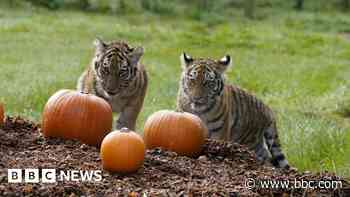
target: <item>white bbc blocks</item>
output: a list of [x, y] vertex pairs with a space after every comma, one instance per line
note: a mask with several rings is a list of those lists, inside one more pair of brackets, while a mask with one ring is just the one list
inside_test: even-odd
[[11, 183], [21, 183], [22, 181], [22, 169], [8, 169], [8, 182]]
[[42, 182], [45, 183], [55, 183], [56, 181], [56, 170], [54, 169], [42, 169], [41, 174], [42, 174], [41, 178], [42, 176]]
[[25, 174], [24, 179], [25, 177], [24, 182], [29, 183], [39, 183], [39, 169], [25, 169], [24, 174], [24, 176]]
[[39, 171], [39, 169], [8, 169], [8, 182], [11, 183], [39, 183], [40, 181], [40, 177], [41, 177], [41, 182], [44, 183], [55, 183], [56, 181], [56, 170], [54, 169], [41, 169], [41, 176], [40, 176]]

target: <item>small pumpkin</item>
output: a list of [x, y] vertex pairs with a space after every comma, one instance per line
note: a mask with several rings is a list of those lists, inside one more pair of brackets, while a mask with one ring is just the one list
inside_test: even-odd
[[144, 159], [145, 155], [145, 145], [142, 137], [138, 134], [132, 131], [127, 128], [122, 128], [121, 130], [117, 130], [110, 133], [103, 139], [100, 150], [100, 156], [102, 161], [102, 165], [104, 169], [112, 172], [124, 173], [128, 173], [137, 171], [143, 164]]
[[1, 127], [4, 123], [5, 113], [4, 115], [5, 111], [4, 113], [5, 109], [4, 111], [4, 106], [1, 102], [0, 104], [0, 125]]
[[206, 139], [208, 135], [208, 131], [206, 127], [199, 117], [195, 115], [185, 112], [177, 112], [166, 110], [161, 110], [151, 115], [147, 120], [144, 127], [144, 138], [147, 148], [150, 149], [157, 147], [161, 147], [175, 152], [180, 155], [191, 156], [197, 156], [201, 151]]
[[109, 104], [103, 99], [91, 94], [82, 93], [72, 90], [60, 90], [50, 97], [44, 108], [42, 119], [42, 131], [45, 137], [57, 137], [67, 139], [77, 139], [84, 143], [91, 145], [99, 146], [104, 138], [112, 129], [112, 123], [113, 119], [112, 110]]

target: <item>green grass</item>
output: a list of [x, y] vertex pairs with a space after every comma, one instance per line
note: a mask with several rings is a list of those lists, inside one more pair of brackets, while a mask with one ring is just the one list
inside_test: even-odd
[[50, 11], [33, 7], [15, 8], [0, 6], [0, 98], [6, 105], [8, 115], [20, 115], [36, 121], [40, 121], [42, 108], [50, 95], [62, 88], [75, 88], [78, 77], [91, 60], [93, 53], [93, 40], [97, 35], [107, 40], [118, 39], [127, 40], [134, 45], [142, 45], [146, 49], [142, 62], [146, 65], [150, 78], [150, 82], [143, 110], [138, 120], [138, 130], [142, 132], [143, 123], [150, 114], [161, 109], [174, 109], [181, 70], [179, 60], [180, 52], [185, 51], [195, 56], [212, 57], [219, 58], [225, 54], [232, 54], [235, 65], [227, 72], [228, 82], [238, 85], [254, 93], [268, 104], [276, 112], [281, 141], [285, 152], [291, 164], [302, 170], [320, 171], [327, 170], [350, 178], [350, 58], [350, 36], [346, 36], [346, 32], [350, 32], [350, 19], [347, 14], [334, 10], [323, 12], [297, 12], [283, 8], [279, 9], [265, 8], [259, 13], [262, 17], [255, 21], [244, 19], [240, 9], [227, 9], [226, 17], [217, 24], [215, 18], [201, 21], [189, 17], [155, 15], [148, 12], [129, 15], [113, 15], [75, 11]]

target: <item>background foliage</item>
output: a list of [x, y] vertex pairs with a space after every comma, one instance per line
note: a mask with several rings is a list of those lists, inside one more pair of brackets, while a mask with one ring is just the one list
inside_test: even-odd
[[175, 0], [119, 0], [115, 1], [71, 0], [2, 0], [0, 4], [0, 100], [5, 103], [8, 115], [19, 115], [39, 121], [43, 107], [49, 97], [56, 91], [63, 88], [75, 88], [77, 78], [91, 60], [94, 51], [92, 43], [97, 35], [107, 40], [120, 39], [128, 40], [131, 44], [144, 46], [146, 52], [142, 60], [146, 66], [150, 76], [150, 83], [144, 107], [138, 121], [138, 130], [142, 132], [143, 123], [150, 114], [161, 109], [174, 109], [180, 75], [179, 56], [183, 50], [194, 56], [221, 58], [224, 54], [231, 54], [235, 64], [227, 73], [227, 81], [253, 92], [273, 109], [277, 115], [281, 141], [290, 163], [301, 170], [323, 171], [327, 170], [350, 177], [350, 32], [350, 21], [349, 12], [341, 0], [305, 0], [302, 10], [294, 8], [296, 1], [276, 0], [256, 0], [252, 16], [246, 15], [246, 1], [241, 0], [195, 1]]

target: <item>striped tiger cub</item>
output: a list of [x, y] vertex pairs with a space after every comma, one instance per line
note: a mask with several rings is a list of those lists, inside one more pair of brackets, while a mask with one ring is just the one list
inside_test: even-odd
[[140, 59], [144, 53], [142, 47], [130, 47], [126, 42], [120, 41], [115, 41], [108, 43], [106, 43], [99, 39], [95, 39], [95, 54], [90, 65], [83, 73], [80, 77], [77, 84], [77, 88], [79, 91], [91, 93], [103, 98], [111, 105], [113, 112], [119, 113], [119, 117], [116, 123], [116, 128], [120, 129], [124, 126], [134, 131], [137, 118], [142, 108], [146, 92], [148, 81], [146, 70], [142, 64], [140, 64]]
[[180, 82], [180, 86], [177, 101], [177, 110], [193, 113], [200, 117], [207, 126], [209, 131], [209, 137], [211, 138], [235, 142], [247, 145], [251, 150], [255, 151], [258, 161], [262, 163], [271, 162], [274, 166], [282, 168], [290, 168], [281, 149], [276, 126], [276, 121], [270, 108], [263, 103], [254, 96], [236, 86], [225, 84], [224, 77], [224, 73], [231, 63], [231, 59], [228, 55], [219, 60], [215, 60], [203, 58], [194, 59], [185, 53], [180, 56], [183, 70]]

